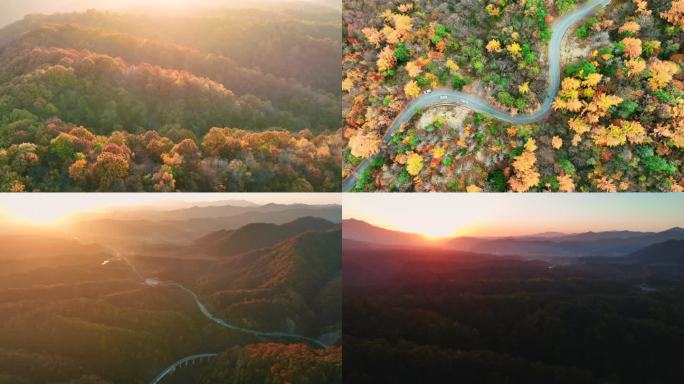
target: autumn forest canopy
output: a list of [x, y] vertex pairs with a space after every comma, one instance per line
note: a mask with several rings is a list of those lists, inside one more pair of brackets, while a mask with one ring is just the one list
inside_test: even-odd
[[[611, 0], [606, 8], [596, 3], [596, 9], [570, 27], [560, 45], [560, 91], [554, 96], [550, 113], [529, 124], [512, 124], [448, 100], [449, 96], [443, 98], [445, 105], [419, 107], [406, 111], [408, 105], [434, 89], [463, 92], [512, 117], [540, 112], [549, 88], [549, 46], [558, 20], [580, 9], [587, 2], [571, 0], [481, 1], [466, 0], [451, 2], [425, 0], [382, 2], [347, 0], [344, 8], [343, 105], [345, 143], [343, 175], [351, 178], [353, 191], [605, 191], [681, 191], [684, 187], [683, 157], [684, 111], [682, 40], [684, 36], [684, 1]], [[403, 111], [412, 114], [411, 119], [394, 121]], [[399, 125], [395, 131], [389, 132], [394, 123]]]
[[50, 15], [31, 15], [0, 30], [0, 191], [339, 191], [341, 148], [337, 133], [340, 120], [339, 95], [339, 12], [324, 5], [284, 3], [269, 7], [198, 10], [168, 14], [150, 10], [128, 13], [98, 10]]

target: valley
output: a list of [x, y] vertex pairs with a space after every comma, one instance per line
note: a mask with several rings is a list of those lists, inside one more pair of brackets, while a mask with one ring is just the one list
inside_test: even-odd
[[[186, 382], [207, 383], [231, 381], [248, 373], [247, 383], [277, 382], [276, 376], [302, 382], [338, 383], [340, 379], [341, 271], [339, 205], [263, 205], [234, 208], [227, 202], [206, 212], [222, 211], [222, 220], [246, 210], [258, 213], [273, 212], [275, 217], [284, 210], [297, 217], [281, 224], [264, 221], [258, 224], [237, 225], [231, 230], [217, 230], [167, 239], [151, 237], [145, 240], [122, 233], [109, 241], [94, 230], [90, 236], [76, 219], [71, 219], [77, 232], [62, 226], [50, 236], [24, 228], [21, 236], [3, 238], [0, 262], [0, 383], [163, 383]], [[202, 206], [176, 210], [142, 211], [149, 222], [160, 224], [165, 216], [185, 216], [192, 211], [203, 211]], [[165, 372], [172, 364], [192, 355], [204, 355], [206, 359]], [[263, 227], [283, 228], [274, 235], [262, 231]], [[263, 242], [249, 245], [252, 237], [261, 237]], [[336, 222], [321, 218], [332, 215], [337, 210]], [[321, 212], [318, 217], [309, 216], [307, 210]], [[232, 232], [242, 233], [243, 238], [231, 237]], [[202, 220], [202, 214], [196, 212], [194, 220]], [[217, 241], [209, 244], [206, 235]], [[239, 249], [230, 248], [241, 242]]]
[[[684, 231], [681, 227], [681, 196], [649, 195], [647, 207], [635, 203], [644, 196], [631, 195], [606, 198], [600, 195], [535, 195], [520, 199], [510, 194], [481, 197], [476, 195], [444, 196], [408, 194], [377, 197], [373, 194], [345, 199], [343, 227], [343, 378], [347, 383], [445, 383], [456, 382], [494, 384], [599, 384], [676, 383], [684, 380], [678, 363], [684, 358]], [[429, 236], [440, 228], [443, 236]]]

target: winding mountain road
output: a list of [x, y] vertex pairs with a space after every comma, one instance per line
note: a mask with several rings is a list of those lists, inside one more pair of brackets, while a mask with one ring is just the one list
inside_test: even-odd
[[295, 339], [308, 342], [322, 348], [327, 348], [326, 344], [318, 340], [308, 337], [296, 334], [281, 332], [264, 332], [250, 329], [229, 323], [213, 315], [199, 299], [199, 298], [193, 291], [182, 285], [172, 282], [159, 282], [159, 285], [173, 287], [180, 289], [191, 295], [201, 313], [210, 320], [226, 328], [234, 330], [260, 337], [273, 338], [286, 338]]
[[[104, 266], [113, 261], [123, 261], [142, 282], [149, 286], [165, 286], [179, 289], [189, 294], [193, 299], [197, 307], [204, 316], [215, 323], [225, 328], [253, 335], [258, 337], [271, 338], [283, 338], [294, 339], [307, 342], [321, 348], [325, 348], [328, 346], [319, 340], [305, 336], [286, 332], [264, 332], [251, 329], [229, 323], [224, 320], [213, 315], [200, 300], [197, 294], [190, 289], [178, 283], [161, 281], [153, 278], [145, 278], [136, 268], [120, 251], [108, 248], [115, 253], [115, 257], [105, 261], [100, 265]], [[193, 355], [181, 358], [166, 368], [156, 377], [151, 382], [151, 384], [158, 384], [162, 382], [164, 378], [170, 375], [179, 367], [185, 364], [199, 360], [212, 358], [218, 355], [214, 353], [201, 354]]]
[[[570, 13], [558, 19], [552, 27], [552, 37], [548, 46], [549, 69], [548, 74], [549, 87], [541, 108], [533, 114], [521, 115], [514, 115], [500, 110], [477, 96], [445, 88], [436, 89], [429, 93], [425, 93], [411, 102], [395, 119], [393, 123], [382, 138], [387, 145], [398, 128], [409, 120], [420, 110], [427, 107], [444, 104], [465, 106], [477, 112], [488, 114], [497, 119], [514, 124], [527, 124], [539, 121], [545, 117], [550, 111], [559, 89], [561, 81], [560, 70], [560, 51], [563, 37], [571, 27], [592, 13], [600, 6], [606, 7], [612, 0], [590, 0]], [[351, 175], [343, 183], [343, 191], [348, 192], [356, 185], [359, 175], [371, 164], [371, 159], [367, 159], [358, 165]], [[376, 156], [381, 156], [382, 152]]]

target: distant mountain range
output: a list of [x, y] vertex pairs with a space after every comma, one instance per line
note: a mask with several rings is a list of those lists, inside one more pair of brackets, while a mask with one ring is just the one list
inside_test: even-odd
[[142, 209], [138, 212], [128, 211], [121, 214], [115, 213], [81, 214], [72, 218], [72, 223], [66, 227], [65, 231], [80, 238], [98, 241], [109, 241], [121, 239], [148, 243], [163, 242], [191, 243], [209, 233], [220, 231], [230, 231], [252, 223], [283, 224], [305, 217], [319, 218], [332, 223], [341, 223], [341, 209], [339, 205], [267, 204], [260, 206], [241, 206], [225, 205], [205, 207], [194, 207], [164, 211], [153, 209]]
[[264, 247], [271, 246], [294, 236], [309, 232], [316, 231], [320, 232], [328, 230], [339, 225], [321, 218], [313, 217], [302, 217], [288, 223], [279, 225], [270, 223], [254, 223], [248, 224], [235, 230], [222, 230], [212, 233], [197, 240], [196, 244], [211, 253], [223, 256], [230, 256]]
[[629, 257], [639, 262], [644, 262], [652, 264], [656, 263], [673, 264], [677, 264], [684, 265], [684, 240], [669, 240], [664, 242], [651, 245], [637, 251], [630, 255]]
[[458, 237], [438, 241], [428, 240], [416, 234], [389, 230], [358, 220], [344, 220], [342, 224], [343, 232], [343, 256], [344, 284], [351, 285], [382, 284], [390, 281], [401, 280], [409, 273], [414, 278], [424, 273], [428, 276], [435, 276], [459, 270], [466, 274], [499, 269], [520, 272], [524, 270], [551, 270], [559, 266], [568, 266], [572, 269], [589, 267], [595, 271], [620, 271], [626, 268], [635, 268], [675, 276], [684, 272], [684, 228], [673, 228], [659, 232], [645, 232], [623, 231], [589, 232], [577, 234], [547, 233], [529, 236], [493, 238]]
[[[0, 232], [0, 366], [13, 368], [7, 375], [0, 367], [0, 383], [148, 383], [155, 374], [177, 358], [194, 352], [230, 350], [236, 352], [214, 360], [209, 368], [211, 377], [200, 381], [204, 366], [197, 366], [176, 374], [170, 382], [214, 383], [253, 371], [256, 383], [273, 374], [272, 363], [297, 382], [315, 372], [314, 382], [333, 382], [319, 377], [339, 378], [341, 325], [341, 248], [340, 206], [292, 206], [282, 215], [282, 208], [270, 205], [252, 212], [257, 217], [266, 217], [272, 209], [276, 219], [295, 218], [282, 224], [244, 222], [233, 229], [210, 232], [196, 236], [198, 226], [182, 220], [169, 222], [159, 219], [151, 209], [148, 220], [116, 220], [116, 213], [75, 224], [64, 234], [42, 227], [22, 227], [20, 234]], [[301, 334], [338, 347], [319, 349], [279, 337], [258, 337], [212, 325], [201, 313], [191, 294], [170, 283], [181, 284], [194, 292], [211, 313], [230, 323], [257, 330]], [[337, 223], [306, 214], [318, 209], [326, 215], [337, 211]], [[159, 242], [146, 248], [135, 243], [149, 235]], [[186, 245], [160, 240], [174, 236], [188, 236]], [[149, 285], [141, 283], [145, 279], [156, 279], [167, 284]], [[108, 231], [114, 239], [105, 243]], [[102, 241], [98, 244], [91, 242], [92, 237]], [[222, 205], [224, 213], [231, 210]]]
[[483, 238], [475, 237], [456, 237], [427, 243], [423, 237], [417, 234], [388, 230], [359, 220], [352, 219], [343, 221], [343, 236], [346, 241], [355, 241], [348, 246], [359, 246], [358, 242], [367, 243], [376, 246], [405, 248], [429, 246], [455, 250], [498, 255], [516, 255], [541, 258], [556, 257], [626, 256], [645, 247], [670, 240], [684, 240], [684, 228], [675, 227], [661, 232], [616, 231], [590, 232], [575, 234], [566, 234], [554, 232], [528, 236], [498, 237]]
[[352, 219], [345, 219], [343, 222], [343, 238], [346, 240], [354, 240], [360, 242], [378, 245], [407, 247], [416, 246], [425, 246], [425, 238], [420, 235], [412, 233], [391, 230], [376, 226], [360, 220]]

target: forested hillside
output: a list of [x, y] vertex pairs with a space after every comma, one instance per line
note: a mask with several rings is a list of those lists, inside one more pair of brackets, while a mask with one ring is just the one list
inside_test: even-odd
[[[176, 360], [198, 353], [220, 353], [216, 359], [184, 368], [162, 382], [167, 383], [233, 382], [248, 383], [340, 383], [341, 372], [341, 230], [327, 221], [303, 217], [284, 227], [300, 227], [272, 246], [237, 255], [225, 254], [205, 243], [206, 252], [197, 245], [187, 247], [161, 240], [147, 250], [133, 250], [136, 237], [122, 234], [115, 240], [101, 244], [80, 240], [87, 235], [87, 229], [44, 235], [41, 229], [24, 229], [24, 234], [3, 237], [0, 243], [0, 384], [27, 384], [59, 383], [66, 384], [147, 383]], [[201, 313], [196, 300], [201, 301], [213, 315], [234, 326], [224, 327]], [[190, 244], [194, 236], [178, 233], [175, 239]], [[304, 228], [300, 221], [316, 223]]]
[[[682, 55], [684, 1], [611, 0], [605, 8], [596, 2], [574, 0], [550, 1], [463, 0], [451, 2], [427, 0], [384, 2], [350, 0], [345, 2], [344, 19], [345, 34], [343, 91], [344, 135], [348, 140], [343, 173], [350, 181], [349, 188], [358, 191], [516, 191], [590, 192], [645, 191], [683, 191], [684, 105]], [[562, 34], [553, 30], [575, 12], [590, 4], [597, 7]], [[551, 73], [552, 54], [559, 54], [559, 72]], [[552, 37], [564, 39], [550, 52]], [[550, 77], [559, 81], [559, 91], [552, 90]], [[440, 96], [434, 103], [425, 101], [439, 92]], [[554, 103], [542, 103], [549, 94]]]
[[304, 3], [268, 8], [259, 7], [160, 13], [146, 8], [115, 12], [91, 10], [86, 12], [49, 15], [31, 15], [0, 30], [0, 190], [11, 191], [178, 191], [338, 191], [341, 159], [339, 88], [339, 12], [326, 6]]
[[[676, 368], [684, 356], [683, 243], [672, 241], [645, 248], [631, 256], [569, 259], [558, 265], [517, 257], [502, 257], [425, 248], [408, 252], [400, 248], [382, 251], [360, 247], [352, 252], [345, 251], [344, 326], [344, 378], [351, 383], [444, 383], [449, 382], [509, 384], [677, 383], [683, 380], [682, 371]], [[384, 280], [368, 279], [368, 274], [353, 267], [352, 263], [378, 271], [391, 271]]]
[[338, 383], [341, 372], [340, 347], [332, 348], [320, 351], [312, 350], [303, 345], [257, 344], [243, 348], [239, 347], [233, 348], [222, 353], [214, 364], [208, 368], [200, 383], [209, 384], [220, 382], [225, 383], [262, 384], [290, 383], [309, 384], [329, 384]]
[[292, 235], [269, 247], [257, 246], [241, 254], [233, 254], [228, 250], [223, 250], [220, 244], [205, 244], [207, 251], [201, 251], [198, 246], [187, 247], [176, 253], [170, 248], [180, 248], [173, 243], [153, 250], [137, 251], [130, 257], [145, 274], [169, 281], [176, 281], [196, 291], [205, 298], [207, 306], [221, 318], [257, 329], [285, 329], [302, 334], [323, 335], [333, 343], [340, 336], [336, 331], [340, 328], [341, 242], [341, 229], [322, 224], [318, 229], [309, 229], [303, 233]]

